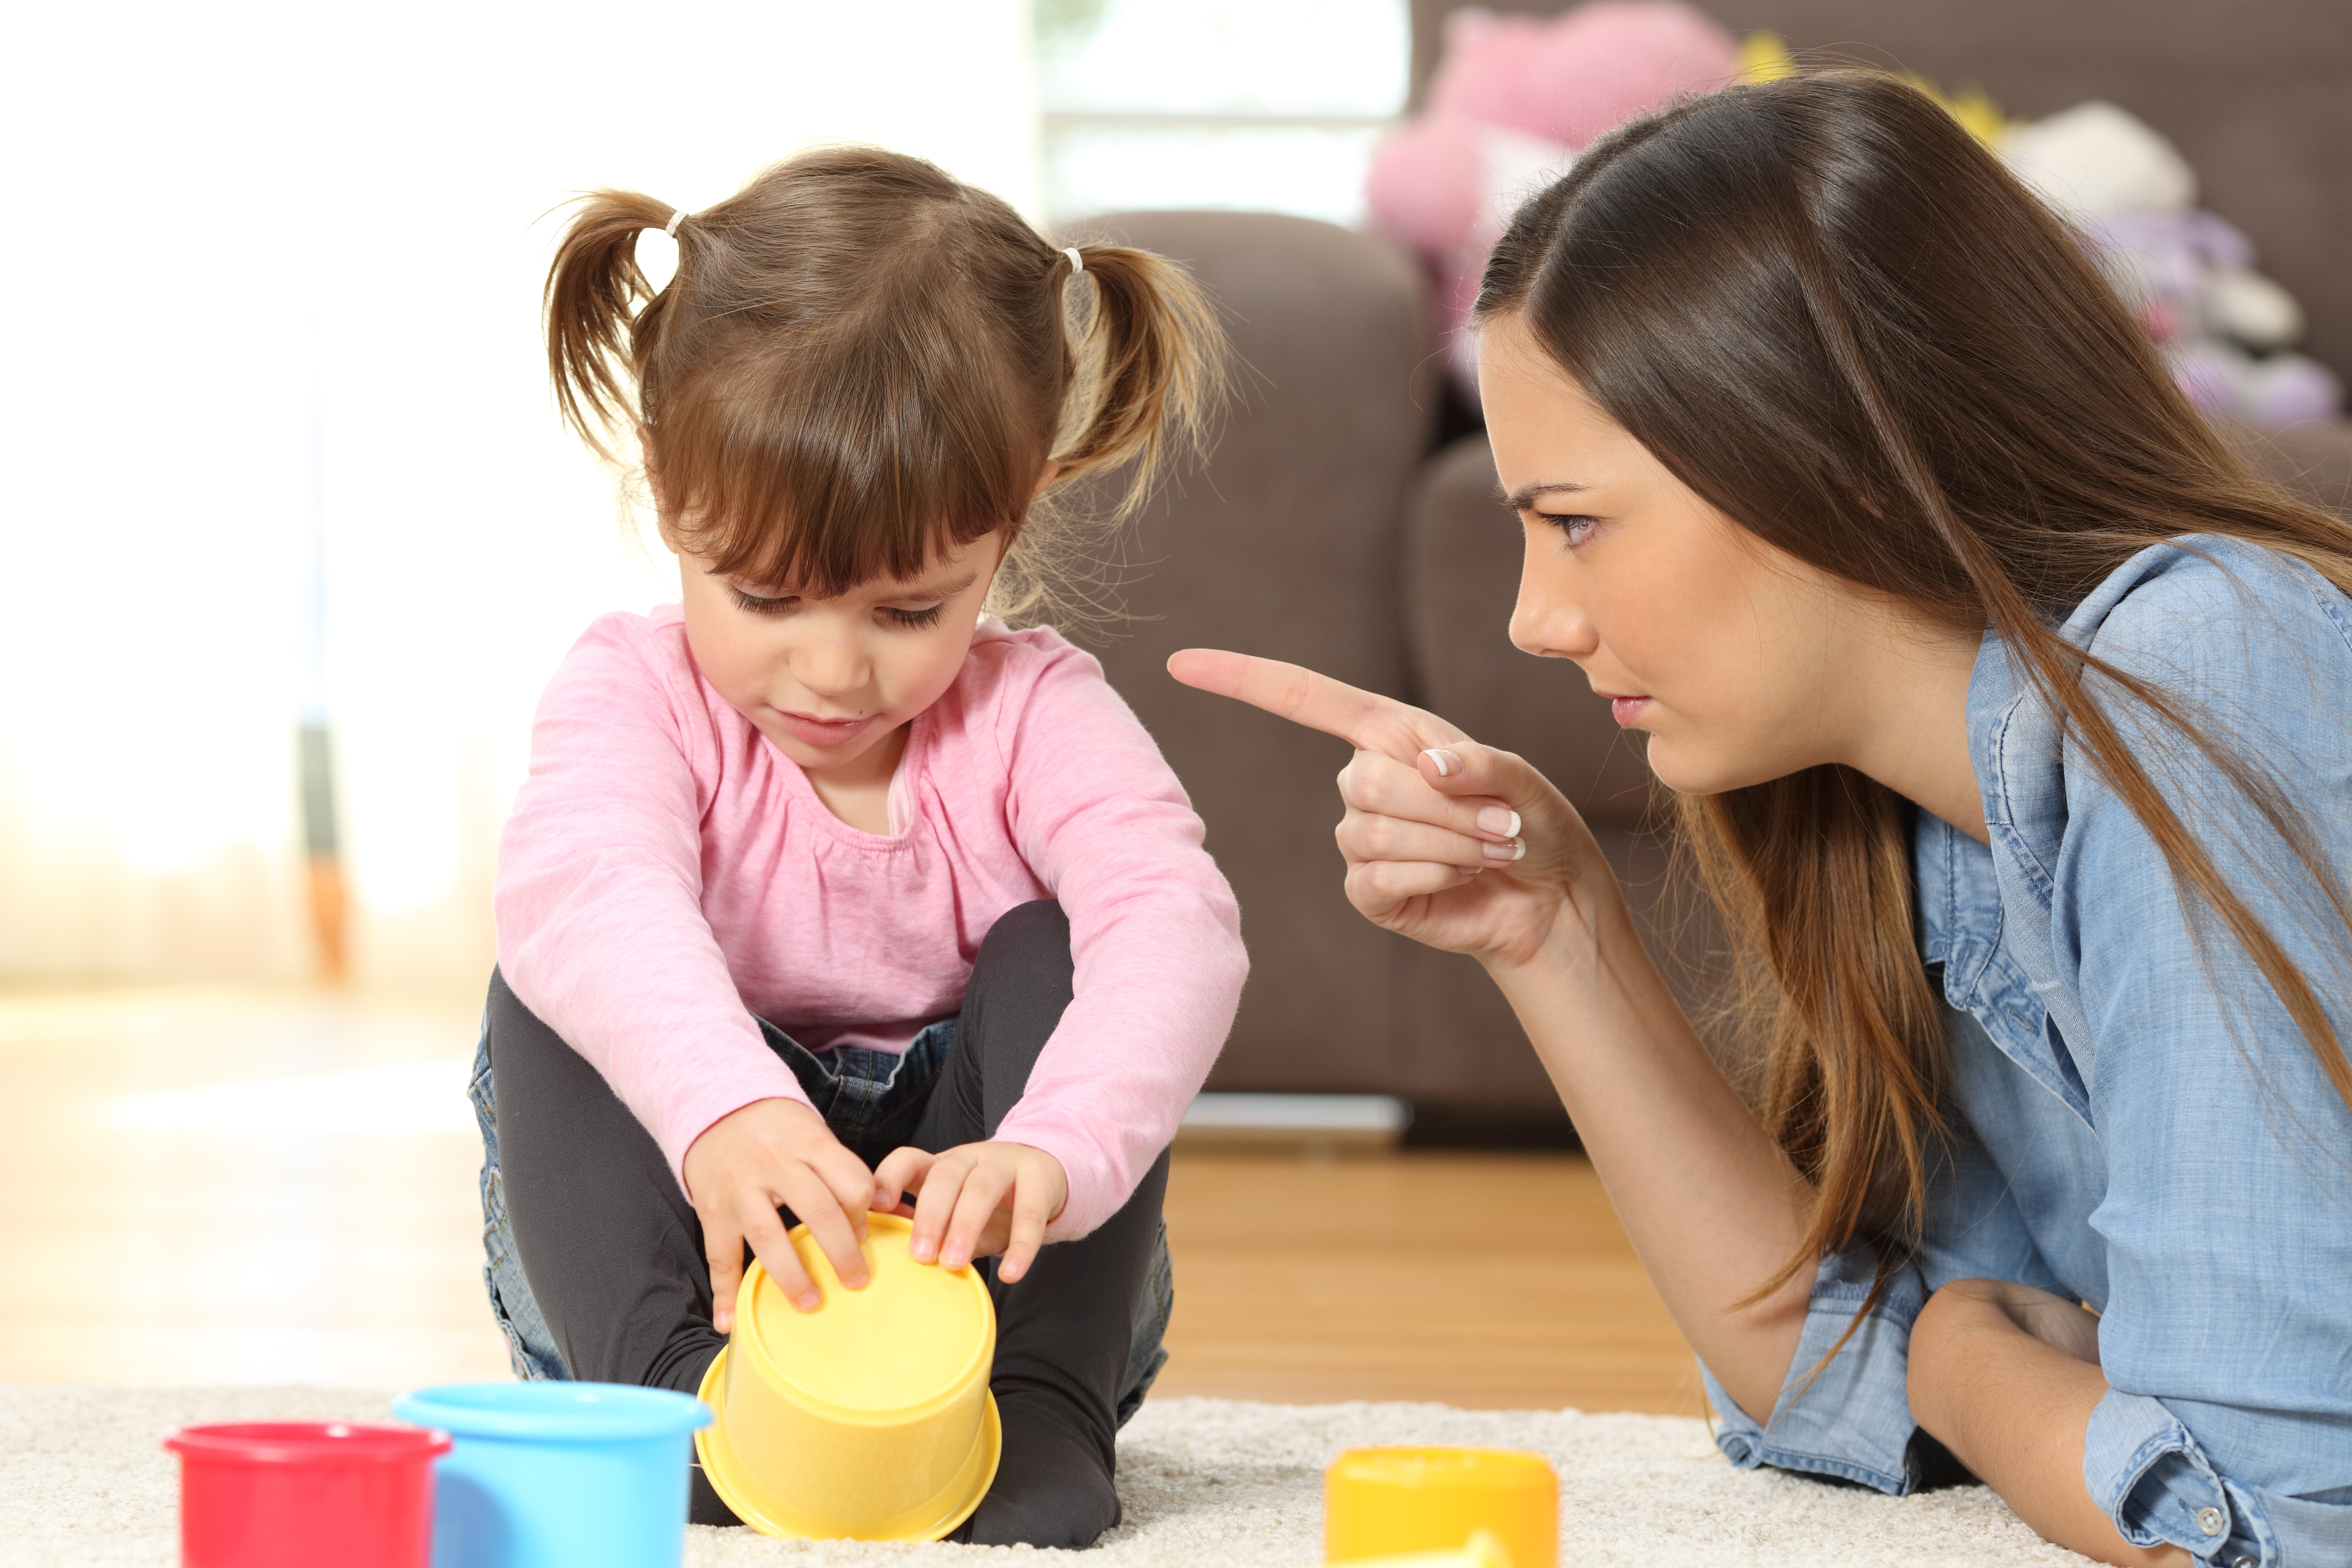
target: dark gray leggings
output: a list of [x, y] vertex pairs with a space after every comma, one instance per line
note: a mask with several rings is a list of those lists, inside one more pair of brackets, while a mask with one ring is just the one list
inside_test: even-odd
[[[535, 1305], [571, 1377], [694, 1391], [725, 1340], [711, 1328], [709, 1279], [698, 1220], [653, 1140], [591, 1065], [527, 1009], [494, 973], [484, 1024], [494, 1107], [485, 1196], [497, 1188], [512, 1240]], [[1164, 1151], [1121, 1211], [1085, 1238], [1046, 1246], [1024, 1281], [1005, 1286], [982, 1264], [999, 1317], [992, 1386], [1004, 1428], [1004, 1457], [989, 1497], [957, 1539], [1079, 1548], [1118, 1521], [1114, 1434], [1157, 1374], [1168, 1285], [1160, 1215], [1168, 1169]], [[872, 1104], [833, 1087], [823, 1060], [771, 1029], [771, 1043], [793, 1064], [851, 1147], [870, 1163], [901, 1142], [933, 1152], [990, 1138], [1024, 1090], [1035, 1060], [1072, 996], [1067, 919], [1050, 900], [1019, 906], [1001, 918], [982, 944], [951, 1047], [931, 1082], [891, 1085], [897, 1110], [875, 1121]], [[696, 1472], [694, 1518], [698, 1522], [738, 1522]]]

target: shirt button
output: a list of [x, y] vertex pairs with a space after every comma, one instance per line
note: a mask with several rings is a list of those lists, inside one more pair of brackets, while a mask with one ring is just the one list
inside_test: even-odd
[[2209, 1506], [2200, 1510], [2195, 1516], [2198, 1527], [2206, 1536], [2219, 1536], [2226, 1531], [2228, 1521], [2225, 1513], [2218, 1507]]
[[2234, 1560], [2232, 1568], [2261, 1568], [2257, 1560], [2250, 1556], [2241, 1556]]

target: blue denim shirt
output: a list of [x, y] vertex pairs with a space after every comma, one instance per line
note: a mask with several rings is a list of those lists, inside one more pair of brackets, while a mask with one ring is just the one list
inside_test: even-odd
[[[1909, 1329], [1929, 1293], [1957, 1278], [2015, 1280], [2080, 1300], [2100, 1313], [2100, 1363], [2110, 1388], [2088, 1422], [2083, 1471], [2090, 1493], [2132, 1544], [2176, 1543], [2220, 1568], [2352, 1563], [2352, 1117], [2299, 1032], [2233, 939], [2210, 921], [2190, 921], [2157, 845], [2092, 770], [1989, 634], [1970, 679], [1967, 728], [1991, 838], [1990, 848], [1921, 812], [1913, 849], [1922, 953], [1946, 996], [1956, 1140], [1935, 1180], [1922, 1253], [1816, 1382], [1803, 1380], [1851, 1321], [1872, 1280], [1874, 1254], [1863, 1244], [1823, 1263], [1789, 1381], [1761, 1428], [1706, 1378], [1730, 1460], [1837, 1476], [1903, 1495], [1919, 1482], [1906, 1385]], [[2239, 756], [2260, 762], [2311, 824], [2327, 862], [2352, 881], [2352, 603], [2303, 564], [2253, 547], [2201, 536], [2143, 551], [2118, 568], [2064, 623], [2065, 637], [2180, 700]], [[2205, 758], [2182, 756], [2135, 704], [2102, 700], [2168, 800], [2318, 991], [2340, 1039], [2352, 1041], [2346, 931], [2286, 848]]]

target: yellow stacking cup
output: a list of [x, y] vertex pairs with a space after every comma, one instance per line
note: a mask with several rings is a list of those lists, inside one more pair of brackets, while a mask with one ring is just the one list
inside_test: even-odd
[[1329, 1563], [1411, 1553], [1462, 1552], [1475, 1531], [1492, 1531], [1515, 1568], [1558, 1568], [1558, 1478], [1549, 1460], [1539, 1454], [1501, 1449], [1450, 1447], [1375, 1447], [1345, 1451], [1326, 1470], [1325, 1561]]
[[1353, 1559], [1354, 1568], [1514, 1568], [1508, 1554], [1494, 1532], [1484, 1529], [1475, 1531], [1458, 1550], [1418, 1552], [1389, 1556]]
[[774, 1536], [908, 1542], [939, 1540], [971, 1515], [992, 1483], [1001, 1454], [1001, 1428], [988, 1384], [996, 1342], [992, 1304], [978, 1273], [916, 1263], [909, 1250], [910, 1221], [879, 1214], [869, 1215], [865, 1252], [872, 1279], [860, 1292], [845, 1289], [804, 1226], [793, 1227], [791, 1241], [824, 1299], [815, 1312], [801, 1313], [756, 1262], [742, 1279], [731, 1340], [707, 1373], [699, 1391], [716, 1419], [695, 1435], [698, 1459], [717, 1493], [748, 1525]]

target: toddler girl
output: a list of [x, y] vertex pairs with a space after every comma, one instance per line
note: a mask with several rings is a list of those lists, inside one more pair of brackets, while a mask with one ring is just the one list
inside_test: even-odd
[[[1113, 1437], [1158, 1371], [1170, 1291], [1160, 1215], [1169, 1142], [1228, 1030], [1245, 969], [1235, 906], [1181, 786], [1095, 662], [1043, 626], [1017, 632], [983, 613], [1050, 607], [1076, 517], [1065, 488], [1126, 464], [1113, 518], [1135, 507], [1171, 449], [1196, 437], [1218, 386], [1222, 337], [1199, 290], [1169, 262], [1112, 245], [1055, 249], [1002, 202], [910, 157], [840, 148], [795, 157], [699, 214], [608, 190], [578, 204], [546, 286], [550, 363], [563, 414], [603, 453], [618, 426], [639, 439], [664, 539], [680, 558], [682, 605], [595, 621], [557, 670], [536, 717], [530, 773], [504, 835], [495, 900], [499, 947], [477, 1071], [491, 1297], [522, 1373], [695, 1390], [726, 1337], [747, 1247], [803, 1310], [819, 1300], [784, 1234], [802, 1219], [850, 1289], [866, 1283], [859, 1245], [871, 1209], [912, 1215], [915, 1257], [950, 1268], [992, 1257], [1003, 1460], [990, 1494], [958, 1539], [1083, 1547], [1118, 1521]], [[653, 292], [633, 257], [647, 227], [677, 237], [677, 276]], [[695, 1519], [734, 1522], [698, 1471]]]

